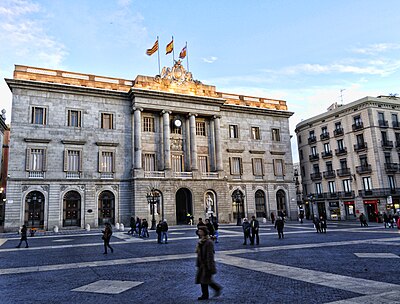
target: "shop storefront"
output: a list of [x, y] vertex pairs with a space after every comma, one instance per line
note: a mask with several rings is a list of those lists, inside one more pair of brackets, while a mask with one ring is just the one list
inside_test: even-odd
[[378, 200], [364, 200], [364, 205], [365, 213], [368, 219], [368, 221], [373, 222], [378, 222], [378, 210], [377, 203], [378, 205]]
[[339, 204], [339, 202], [337, 201], [333, 202], [329, 202], [330, 218], [332, 220], [340, 220], [341, 218], [341, 214]]
[[344, 204], [345, 208], [345, 212], [346, 220], [355, 220], [356, 218], [355, 202], [353, 201], [345, 201]]
[[400, 214], [400, 201], [398, 197], [387, 196], [386, 208], [386, 212], [387, 214], [391, 214], [393, 215], [397, 213], [398, 214]]

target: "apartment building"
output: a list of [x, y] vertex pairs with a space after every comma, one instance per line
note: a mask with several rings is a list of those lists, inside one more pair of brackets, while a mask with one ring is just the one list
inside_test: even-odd
[[400, 190], [398, 186], [400, 181], [399, 165], [400, 161], [400, 105], [399, 98], [392, 96], [379, 96], [375, 97], [366, 97], [345, 105], [332, 105], [327, 112], [303, 121], [296, 126], [296, 131], [303, 187], [303, 198], [308, 214], [324, 215], [329, 219], [351, 220], [358, 218], [361, 213], [365, 213], [370, 221], [378, 221], [378, 214], [400, 212]]

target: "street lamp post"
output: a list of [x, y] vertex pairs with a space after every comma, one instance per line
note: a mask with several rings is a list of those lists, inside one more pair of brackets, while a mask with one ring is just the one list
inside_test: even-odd
[[237, 189], [232, 194], [232, 201], [236, 203], [237, 211], [237, 226], [241, 226], [241, 212], [240, 208], [243, 202], [243, 197], [244, 197], [242, 193]]
[[156, 229], [155, 210], [155, 205], [158, 204], [160, 200], [160, 196], [158, 192], [153, 188], [146, 194], [147, 202], [150, 204], [151, 208], [152, 217], [151, 226], [150, 230], [154, 230]]

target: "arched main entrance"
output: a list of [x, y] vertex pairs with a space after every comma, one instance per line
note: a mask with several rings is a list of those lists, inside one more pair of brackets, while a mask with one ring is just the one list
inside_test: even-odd
[[44, 227], [44, 215], [45, 197], [41, 192], [37, 191], [32, 191], [26, 196], [25, 203], [25, 215], [24, 224], [29, 227], [42, 228]]
[[110, 191], [104, 191], [100, 193], [98, 201], [98, 221], [99, 225], [103, 225], [106, 223], [114, 224], [115, 222], [115, 198], [114, 194]]
[[255, 199], [256, 213], [256, 217], [259, 218], [266, 218], [267, 216], [266, 208], [265, 195], [263, 191], [262, 190], [258, 190], [255, 194]]
[[192, 199], [192, 195], [190, 191], [186, 188], [182, 188], [177, 191], [176, 196], [176, 222], [178, 225], [181, 224], [187, 224], [187, 215], [189, 212], [192, 216], [193, 214]]
[[285, 192], [282, 190], [278, 190], [276, 194], [276, 199], [278, 215], [284, 214], [282, 215], [287, 216], [286, 199]]
[[63, 225], [64, 227], [69, 226], [80, 226], [81, 224], [81, 197], [79, 193], [75, 191], [69, 191], [64, 195], [63, 204]]

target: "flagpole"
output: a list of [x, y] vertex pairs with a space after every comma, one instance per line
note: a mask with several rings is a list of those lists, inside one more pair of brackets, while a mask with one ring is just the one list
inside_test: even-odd
[[173, 50], [172, 48], [173, 54], [173, 59], [172, 66], [174, 66], [174, 61], [175, 63], [174, 56], [174, 44], [173, 43], [174, 39], [172, 35], [172, 42]]
[[187, 43], [186, 41], [186, 45], [185, 48], [186, 46], [186, 51], [187, 65], [187, 70], [189, 73], [189, 68], [188, 53]]
[[[158, 55], [158, 62], [159, 74], [161, 77], [160, 63], [160, 59], [159, 48], [158, 46], [158, 50], [157, 49]], [[159, 45], [159, 36], [157, 36], [157, 42], [159, 47]]]

